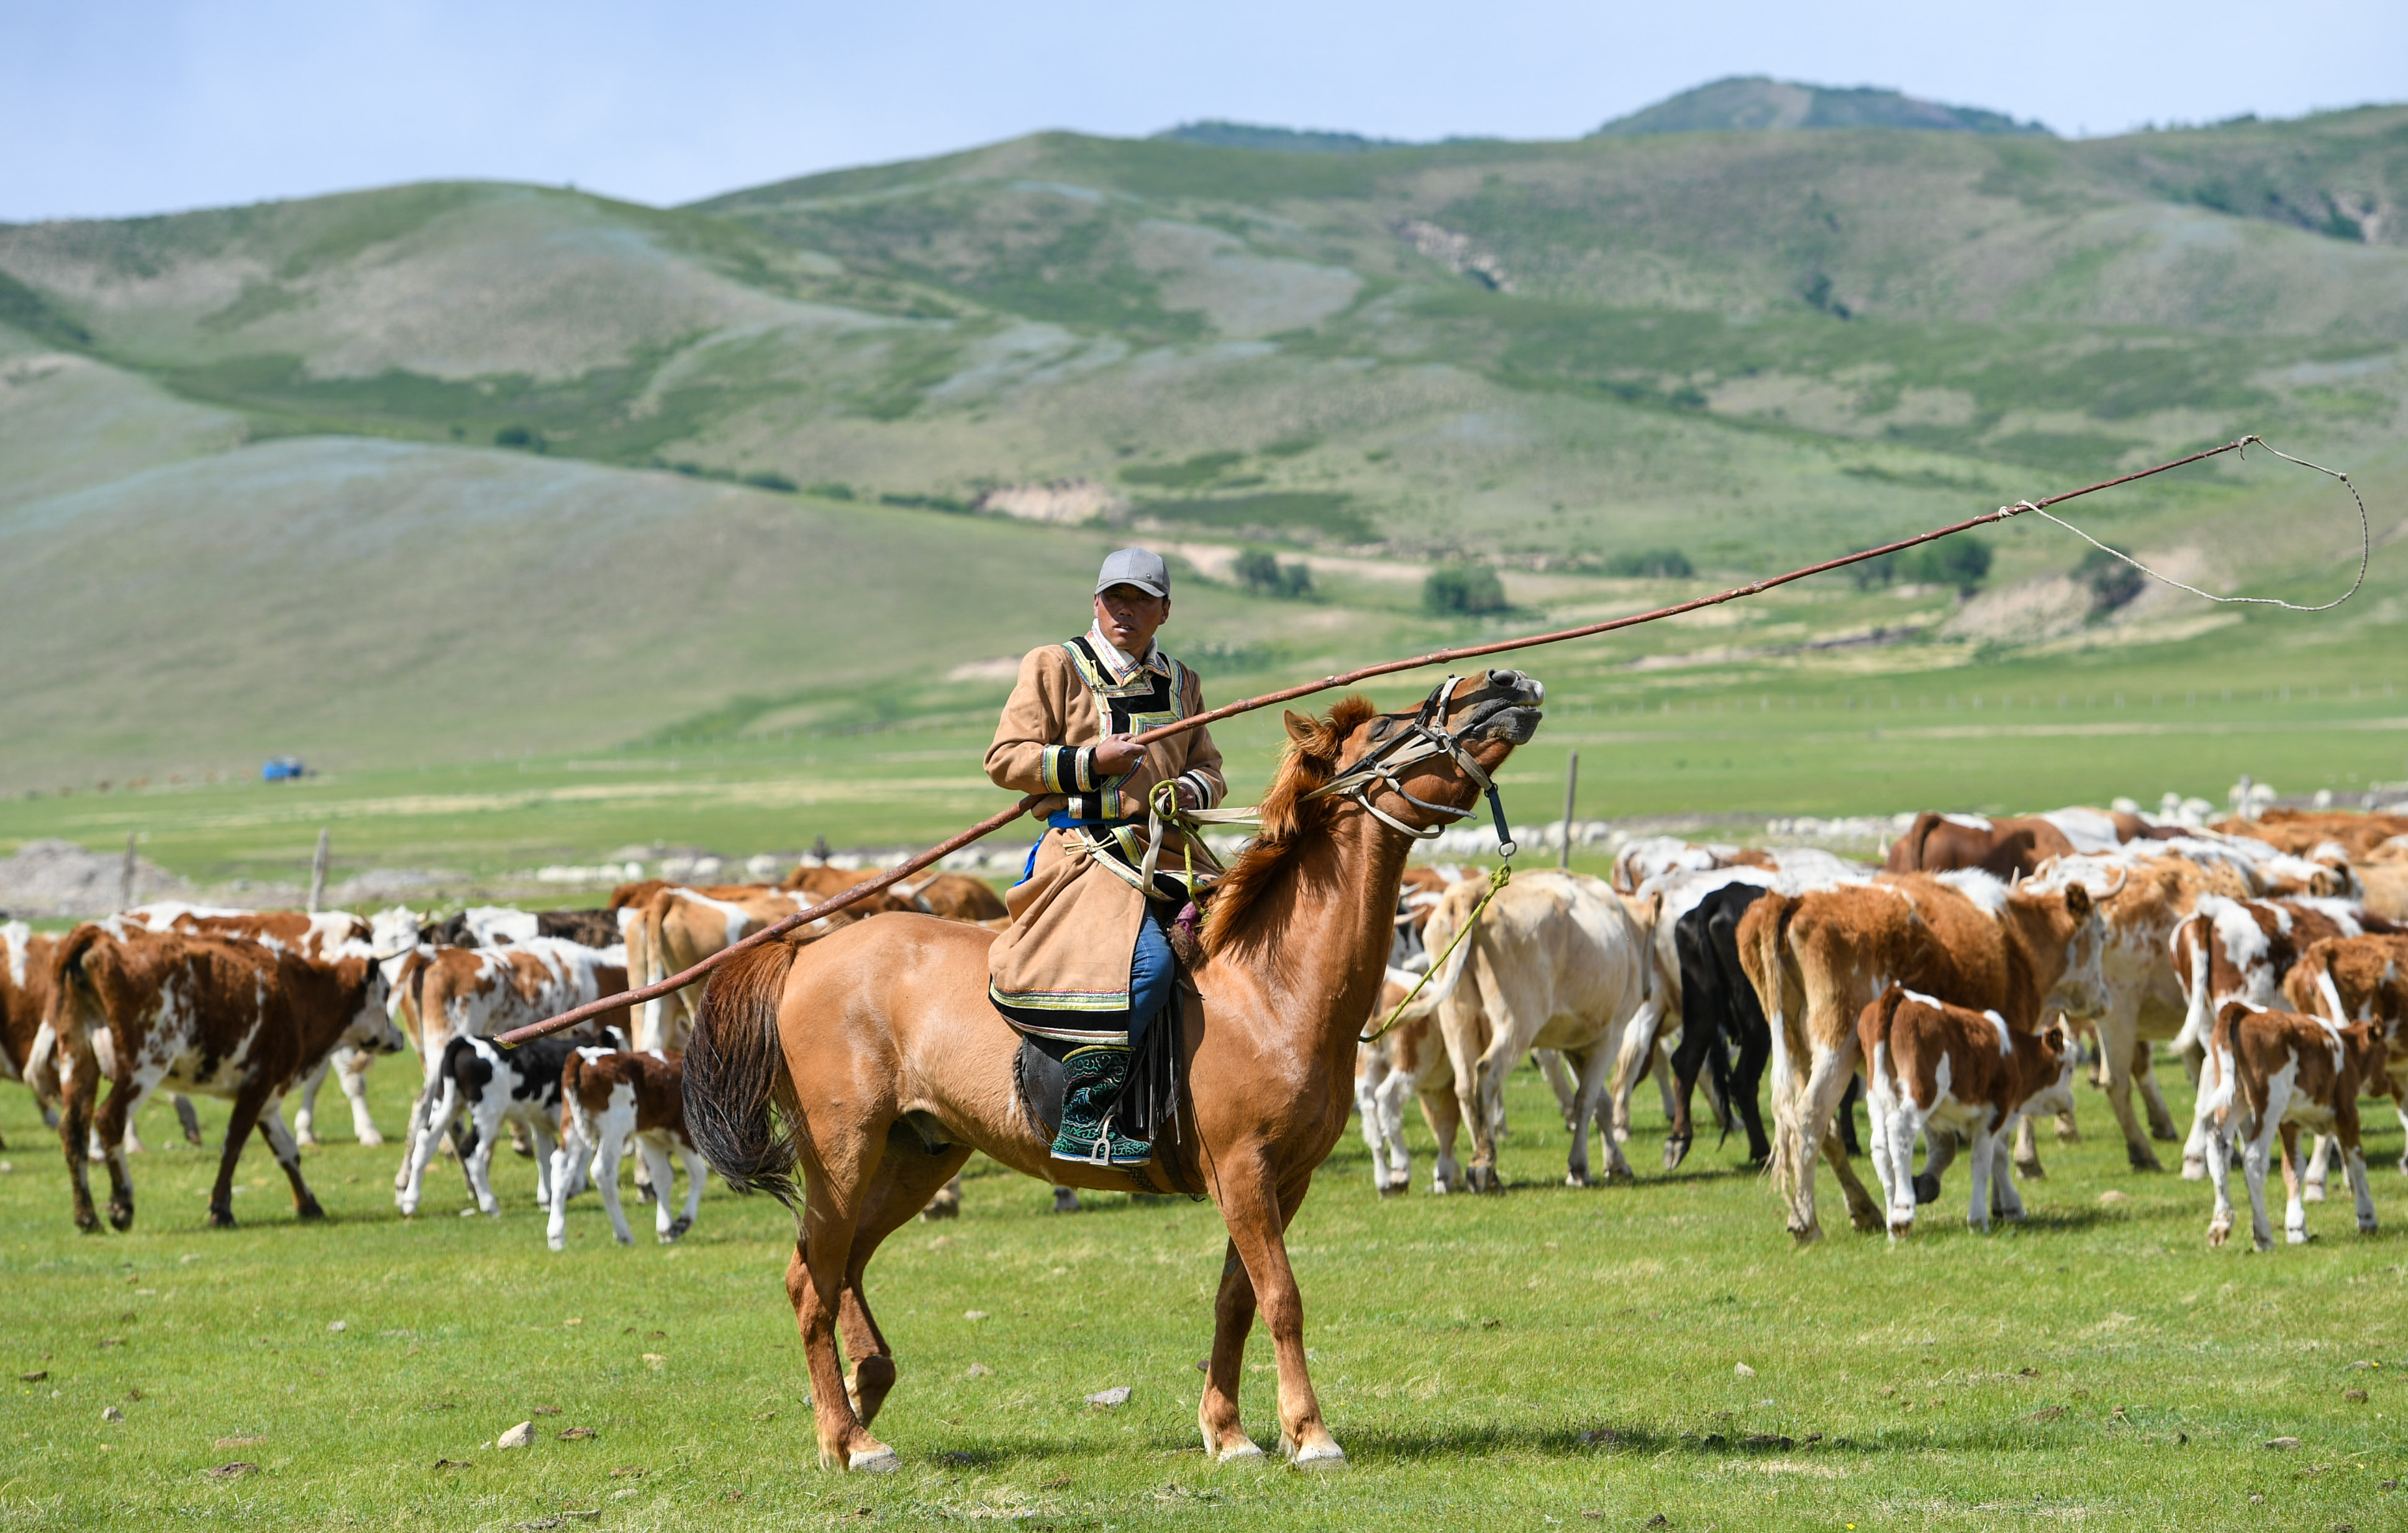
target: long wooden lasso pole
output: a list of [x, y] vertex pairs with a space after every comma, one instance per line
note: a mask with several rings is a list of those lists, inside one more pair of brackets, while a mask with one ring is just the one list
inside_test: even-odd
[[[2037, 500], [2023, 501], [1918, 535], [1667, 607], [1554, 632], [1440, 651], [1411, 658], [1384, 662], [1271, 692], [1175, 721], [1132, 737], [1140, 745], [1165, 739], [1213, 722], [1385, 675], [1600, 635], [1749, 597], [1806, 578], [1881, 557], [2052, 506], [2263, 443], [2253, 434], [2172, 461]], [[1032, 795], [881, 874], [858, 883], [820, 904], [790, 915], [665, 980], [584, 1004], [562, 1014], [500, 1034], [494, 1040], [507, 1049], [568, 1028], [609, 1010], [641, 1004], [682, 989], [739, 953], [772, 940], [878, 893], [1023, 816], [1045, 795]], [[2348, 484], [2345, 474], [2312, 466]]]

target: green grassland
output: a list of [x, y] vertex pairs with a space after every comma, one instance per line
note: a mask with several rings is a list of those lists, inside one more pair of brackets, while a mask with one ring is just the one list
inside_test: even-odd
[[[2260, 1256], [2206, 1247], [2207, 1188], [2127, 1170], [2095, 1094], [2081, 1097], [2089, 1139], [2044, 1149], [2048, 1178], [2024, 1186], [2031, 1220], [1982, 1238], [1962, 1228], [1963, 1168], [1903, 1248], [1841, 1232], [1799, 1254], [1739, 1149], [1703, 1142], [1679, 1175], [1657, 1172], [1662, 1119], [1642, 1091], [1631, 1187], [1565, 1189], [1563, 1136], [1545, 1089], [1526, 1070], [1512, 1081], [1506, 1196], [1378, 1199], [1350, 1130], [1291, 1230], [1317, 1388], [1350, 1466], [1330, 1477], [1203, 1461], [1193, 1411], [1224, 1237], [1210, 1206], [1092, 1194], [1082, 1215], [1053, 1217], [1044, 1187], [975, 1162], [959, 1223], [901, 1230], [872, 1270], [872, 1296], [904, 1372], [878, 1427], [904, 1458], [897, 1475], [839, 1479], [817, 1471], [800, 1355], [781, 1286], [789, 1225], [774, 1204], [712, 1188], [682, 1245], [640, 1244], [618, 1249], [593, 1197], [575, 1206], [565, 1254], [546, 1252], [527, 1165], [501, 1157], [502, 1220], [455, 1217], [469, 1200], [444, 1166], [417, 1221], [397, 1219], [388, 1191], [395, 1152], [337, 1142], [305, 1159], [329, 1221], [297, 1225], [275, 1167], [255, 1147], [239, 1168], [236, 1231], [202, 1223], [215, 1155], [182, 1147], [164, 1109], [145, 1116], [151, 1150], [136, 1158], [138, 1222], [128, 1236], [77, 1236], [55, 1146], [21, 1090], [0, 1093], [0, 1268], [12, 1294], [0, 1420], [0, 1522], [9, 1526], [512, 1527], [558, 1526], [766, 1527], [1013, 1521], [1039, 1527], [1545, 1526], [1935, 1528], [2061, 1519], [2111, 1527], [2397, 1526], [2407, 1363], [2400, 1131], [2376, 1113], [2368, 1139], [2383, 1232], [2356, 1237], [2345, 1200], [2311, 1206], [2316, 1243]], [[1243, 1405], [1257, 1439], [1269, 1441], [1274, 1384], [1260, 1340], [1249, 1353]], [[380, 1117], [400, 1117], [408, 1070], [388, 1062], [370, 1076]], [[1134, 1395], [1116, 1411], [1085, 1409], [1084, 1395], [1125, 1383]], [[531, 1450], [489, 1446], [523, 1420], [539, 1428]], [[1427, 1178], [1427, 1133], [1413, 1123], [1417, 1179]], [[214, 1482], [204, 1471], [237, 1460], [258, 1472]]]

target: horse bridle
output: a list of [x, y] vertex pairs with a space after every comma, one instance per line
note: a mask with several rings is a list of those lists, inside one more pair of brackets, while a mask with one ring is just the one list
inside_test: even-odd
[[[1434, 688], [1408, 723], [1305, 796], [1342, 796], [1352, 799], [1381, 823], [1416, 839], [1434, 839], [1444, 832], [1447, 823], [1475, 814], [1477, 805], [1459, 808], [1433, 803], [1409, 792], [1396, 775], [1398, 768], [1440, 755], [1448, 756], [1487, 798], [1498, 836], [1500, 856], [1511, 858], [1516, 851], [1496, 783], [1465, 749], [1461, 741], [1498, 713], [1517, 705], [1519, 698], [1495, 697], [1478, 707], [1459, 730], [1448, 731], [1443, 723], [1455, 691], [1465, 679], [1451, 675]], [[1439, 823], [1418, 827], [1392, 816], [1370, 800], [1374, 783], [1383, 785], [1415, 808], [1442, 818]]]

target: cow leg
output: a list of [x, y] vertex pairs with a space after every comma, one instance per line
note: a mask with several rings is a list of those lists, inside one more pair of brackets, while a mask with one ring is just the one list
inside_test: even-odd
[[493, 1160], [505, 1131], [508, 1110], [508, 1077], [502, 1077], [490, 1082], [468, 1116], [477, 1139], [472, 1150], [462, 1157], [463, 1167], [476, 1208], [490, 1217], [499, 1217], [501, 1211], [491, 1182]]
[[552, 1155], [551, 1195], [547, 1225], [547, 1244], [555, 1252], [564, 1250], [567, 1203], [572, 1194], [575, 1169], [591, 1153], [591, 1148], [572, 1125], [565, 1128]]
[[375, 1056], [362, 1050], [343, 1049], [335, 1054], [336, 1080], [346, 1096], [351, 1110], [356, 1142], [365, 1147], [381, 1146], [385, 1141], [374, 1123], [368, 1108], [366, 1073]]
[[299, 1087], [300, 1104], [292, 1126], [298, 1143], [314, 1147], [321, 1143], [315, 1130], [316, 1102], [319, 1091], [333, 1066], [331, 1053], [304, 1078]]
[[2344, 1168], [2353, 1194], [2358, 1229], [2361, 1235], [2373, 1235], [2377, 1229], [2376, 1211], [2372, 1200], [2363, 1151], [2353, 1133], [2344, 1144], [2342, 1154]]
[[1403, 1103], [1413, 1082], [1403, 1071], [1393, 1071], [1383, 1082], [1373, 1096], [1372, 1110], [1375, 1113], [1379, 1138], [1384, 1152], [1384, 1172], [1380, 1154], [1374, 1153], [1374, 1172], [1382, 1196], [1398, 1196], [1409, 1190], [1411, 1174], [1410, 1152], [1403, 1132]]
[[2252, 1236], [2254, 1248], [2259, 1252], [2270, 1251], [2272, 1245], [2272, 1231], [2265, 1208], [2265, 1183], [2272, 1144], [2277, 1132], [2280, 1118], [2271, 1111], [2264, 1120], [2250, 1123], [2250, 1137], [2243, 1147], [2243, 1169], [2252, 1206]]
[[[1606, 1084], [1606, 1077], [1611, 1061], [1606, 1050], [1600, 1046], [1568, 1056], [1577, 1068], [1578, 1090], [1575, 1117], [1581, 1125], [1574, 1130], [1567, 1180], [1568, 1185], [1588, 1186], [1587, 1131]], [[1599, 1134], [1609, 1183], [1635, 1182], [1635, 1176], [1612, 1132]]]
[[[1653, 1052], [1654, 1077], [1658, 1086], [1660, 1105], [1669, 1123], [1674, 1109], [1672, 1082], [1669, 1067], [1672, 1052], [1671, 1046], [1659, 1036]], [[1624, 1111], [1624, 1119], [1627, 1123], [1627, 1112]]]
[[633, 1244], [632, 1235], [623, 1210], [619, 1183], [619, 1171], [633, 1119], [632, 1107], [622, 1113], [614, 1102], [613, 1108], [596, 1115], [598, 1141], [594, 1162], [594, 1174], [599, 1195], [611, 1223], [615, 1239], [622, 1245]]
[[683, 1212], [671, 1223], [668, 1233], [669, 1239], [679, 1239], [693, 1227], [698, 1216], [699, 1205], [708, 1178], [709, 1167], [697, 1150], [689, 1145], [679, 1145], [677, 1153], [687, 1176], [687, 1198]]
[[2277, 1139], [2282, 1158], [2282, 1168], [2286, 1195], [2286, 1241], [2289, 1244], [2306, 1244], [2311, 1238], [2306, 1228], [2302, 1182], [2303, 1167], [2300, 1158], [2297, 1125], [2282, 1121], [2277, 1127]]
[[538, 1181], [537, 1195], [539, 1209], [548, 1211], [552, 1204], [551, 1188], [552, 1171], [557, 1150], [557, 1135], [555, 1126], [547, 1114], [538, 1113], [531, 1118], [528, 1125], [530, 1136], [537, 1144], [537, 1152], [534, 1157]]
[[1898, 1098], [1888, 1084], [1877, 1083], [1867, 1092], [1873, 1168], [1885, 1198], [1885, 1226], [1892, 1241], [1911, 1232], [1914, 1212], [1914, 1198], [1910, 1172], [1916, 1117], [1910, 1103]]
[[1816, 1043], [1800, 1107], [1799, 1171], [1789, 1224], [1793, 1238], [1802, 1243], [1821, 1238], [1815, 1210], [1813, 1156], [1819, 1150], [1831, 1164], [1844, 1190], [1853, 1224], [1866, 1231], [1886, 1228], [1885, 1215], [1870, 1200], [1850, 1165], [1833, 1125], [1836, 1108], [1855, 1076], [1856, 1042], [1851, 1035], [1836, 1049]]
[[1455, 1153], [1460, 1110], [1459, 1098], [1451, 1091], [1422, 1093], [1419, 1097], [1426, 1123], [1432, 1132], [1436, 1147], [1431, 1192], [1435, 1195], [1444, 1195], [1466, 1186], [1466, 1179]]
[[[440, 1089], [443, 1049], [446, 1039], [435, 1043], [422, 1050], [422, 1057], [425, 1064], [426, 1075], [422, 1091], [414, 1100], [403, 1142], [413, 1151], [423, 1137], [439, 1139], [440, 1134], [427, 1136], [425, 1125]], [[409, 1174], [410, 1153], [406, 1153], [395, 1178], [396, 1192], [406, 1184]], [[435, 1152], [430, 1145], [429, 1157]]]
[[2151, 1139], [2170, 1142], [2178, 1137], [2173, 1119], [2155, 1073], [2153, 1048], [2147, 1040], [2136, 1039], [2132, 1052], [2131, 1079], [2142, 1095]]
[[[2408, 1092], [2401, 1092], [2395, 1095], [2395, 1110], [2402, 1130], [2404, 1139], [2408, 1139]], [[2404, 1149], [2398, 1168], [2403, 1176], [2408, 1176], [2408, 1149]]]
[[323, 1210], [308, 1186], [302, 1175], [298, 1144], [282, 1119], [280, 1099], [271, 1096], [263, 1103], [257, 1125], [258, 1131], [287, 1177], [293, 1192], [296, 1217], [305, 1221], [323, 1219]]
[[671, 1206], [674, 1191], [673, 1172], [667, 1151], [655, 1135], [639, 1135], [636, 1142], [638, 1160], [650, 1170], [652, 1185], [654, 1189], [656, 1238], [660, 1243], [672, 1243], [683, 1231], [671, 1232], [675, 1218]]
[[[64, 1039], [58, 1044], [61, 1090], [60, 1139], [70, 1175], [74, 1223], [85, 1233], [97, 1233], [101, 1223], [90, 1195], [89, 1145], [95, 1134], [95, 1103], [101, 1080], [97, 1061], [91, 1050], [71, 1051]], [[119, 1196], [113, 1188], [109, 1221], [122, 1230], [131, 1224], [132, 1206], [130, 1179], [123, 1191], [124, 1220], [119, 1223]], [[114, 1183], [122, 1159], [121, 1150], [108, 1154]], [[126, 1095], [128, 1082], [115, 1082], [112, 1101]]]
[[396, 1207], [405, 1217], [415, 1216], [423, 1196], [423, 1177], [438, 1145], [463, 1106], [454, 1084], [446, 1076], [440, 1096], [410, 1135], [408, 1153], [405, 1158], [403, 1185], [396, 1194]]
[[1693, 1107], [1695, 1091], [1705, 1069], [1708, 1048], [1724, 1046], [1717, 1019], [1684, 1013], [1681, 1039], [1663, 1074], [1670, 1080], [1670, 1104], [1668, 1114], [1670, 1125], [1662, 1153], [1666, 1171], [1677, 1169], [1692, 1148], [1694, 1134]]
[[1354, 1082], [1355, 1106], [1369, 1161], [1375, 1194], [1385, 1196], [1389, 1191], [1379, 1103], [1381, 1090], [1391, 1073], [1383, 1058], [1375, 1053], [1363, 1053]]
[[1996, 1152], [1997, 1127], [1985, 1117], [1972, 1128], [1969, 1157], [1970, 1196], [1968, 1224], [1971, 1228], [1986, 1234], [1991, 1226], [1990, 1182]]
[[1726, 1110], [1735, 1110], [1749, 1140], [1751, 1165], [1760, 1169], [1770, 1159], [1770, 1144], [1764, 1126], [1758, 1097], [1771, 1047], [1770, 1029], [1758, 1027], [1745, 1030], [1740, 1039], [1737, 1058], [1731, 1069], [1730, 1098]]
[[2312, 1137], [2301, 1190], [2302, 1200], [2309, 1202], [2320, 1202], [2326, 1200], [2329, 1159], [2334, 1141], [2330, 1136], [2318, 1134]]
[[1990, 1202], [1994, 1215], [2019, 1222], [2026, 1218], [2026, 1211], [2013, 1179], [2007, 1137], [2002, 1133], [1992, 1137], [1992, 1175]]
[[2195, 1118], [2194, 1138], [2205, 1129], [2205, 1173], [2212, 1182], [2214, 1200], [2207, 1237], [2212, 1247], [2221, 1247], [2229, 1237], [2234, 1216], [2229, 1187], [2234, 1125], [2229, 1121], [2217, 1121], [2215, 1112], [2203, 1102]]
[[[1927, 1120], [1924, 1125], [1925, 1170], [1911, 1179], [1915, 1203], [1921, 1205], [1938, 1201], [1945, 1171], [1952, 1163], [1959, 1146], [1956, 1137], [1945, 1128], [1933, 1130]], [[1911, 1169], [1911, 1161], [1903, 1163]]]
[[1854, 1157], [1863, 1154], [1856, 1127], [1856, 1109], [1862, 1097], [1862, 1084], [1860, 1079], [1851, 1076], [1834, 1112], [1834, 1122], [1845, 1156]]
[[[2097, 1024], [2100, 1045], [2100, 1066], [2105, 1077], [2104, 1087], [2109, 1104], [2126, 1142], [2128, 1166], [2134, 1170], [2156, 1171], [2163, 1168], [2133, 1108], [2131, 1098], [2136, 1057], [2144, 1067], [2148, 1058], [2148, 1043], [2138, 1039], [2138, 1000], [2121, 998]], [[2019, 1169], [2028, 1178], [2038, 1177], [2036, 1151], [2028, 1127], [2018, 1127], [2015, 1154]]]
[[205, 1143], [205, 1138], [194, 1105], [190, 1097], [180, 1094], [171, 1094], [170, 1102], [186, 1142], [195, 1148]]
[[213, 1227], [233, 1228], [236, 1223], [231, 1205], [233, 1182], [240, 1155], [251, 1133], [258, 1127], [266, 1096], [265, 1088], [256, 1083], [246, 1084], [234, 1099], [220, 1165], [208, 1203], [208, 1221]]
[[1533, 1059], [1556, 1098], [1568, 1130], [1573, 1126], [1571, 1116], [1577, 1093], [1577, 1084], [1560, 1052], [1553, 1050], [1533, 1051]]

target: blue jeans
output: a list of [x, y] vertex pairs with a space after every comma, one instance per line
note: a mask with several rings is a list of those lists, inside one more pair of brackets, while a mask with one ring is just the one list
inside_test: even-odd
[[1131, 961], [1130, 1007], [1127, 1032], [1129, 1047], [1133, 1050], [1139, 1045], [1152, 1021], [1171, 1001], [1176, 974], [1176, 964], [1164, 918], [1153, 901], [1149, 901], [1136, 941]]

